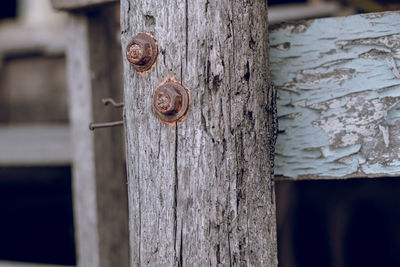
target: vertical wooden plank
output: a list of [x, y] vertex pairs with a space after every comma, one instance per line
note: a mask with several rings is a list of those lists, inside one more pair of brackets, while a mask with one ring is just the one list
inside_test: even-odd
[[[267, 3], [263, 1], [182, 1], [176, 0], [160, 1], [132, 1], [126, 0], [121, 2], [121, 23], [123, 51], [136, 33], [146, 31], [154, 35], [159, 44], [160, 53], [155, 70], [145, 75], [138, 75], [124, 59], [125, 101], [128, 178], [130, 217], [131, 266], [183, 266], [189, 264], [195, 266], [237, 266], [276, 266], [276, 236], [273, 179], [273, 156], [276, 133], [275, 92], [270, 83], [268, 63]], [[151, 99], [155, 87], [169, 76], [173, 76], [189, 88], [191, 95], [190, 113], [186, 120], [180, 124], [171, 126], [160, 123], [153, 114]]]
[[105, 121], [120, 120], [122, 116], [122, 110], [115, 110], [111, 107], [105, 107], [101, 102], [101, 98], [112, 97], [118, 100], [122, 99], [122, 73], [118, 20], [114, 19], [118, 12], [118, 4], [85, 13], [70, 13], [68, 36], [67, 65], [70, 96], [72, 137], [73, 145], [73, 180], [76, 233], [78, 266], [86, 267], [129, 266], [127, 200], [125, 166], [124, 161], [123, 128], [102, 129], [94, 132], [89, 131], [88, 126], [91, 121]]
[[71, 137], [73, 146], [73, 181], [74, 209], [78, 266], [99, 266], [99, 261], [97, 223], [95, 184], [94, 145], [92, 134], [83, 126], [88, 124], [92, 119], [92, 110], [91, 106], [92, 96], [90, 79], [88, 37], [88, 22], [87, 17], [83, 14], [70, 16], [68, 28], [67, 65], [70, 106]]

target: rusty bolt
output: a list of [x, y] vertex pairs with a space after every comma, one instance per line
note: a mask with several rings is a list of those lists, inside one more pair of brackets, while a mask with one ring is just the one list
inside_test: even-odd
[[143, 65], [144, 62], [145, 64], [145, 54], [144, 52], [145, 48], [140, 46], [140, 45], [135, 43], [134, 45], [128, 46], [127, 56], [128, 60], [129, 61], [133, 64], [138, 65]]
[[157, 92], [156, 96], [156, 100], [155, 107], [160, 113], [165, 114], [172, 114], [177, 113], [181, 109], [182, 97], [176, 90], [173, 86], [164, 86]]
[[174, 122], [180, 120], [187, 112], [189, 104], [189, 94], [187, 89], [179, 83], [174, 81], [169, 81], [164, 83], [163, 83], [157, 87], [153, 95], [153, 102], [154, 110], [156, 115], [161, 121], [166, 122]]
[[140, 73], [143, 73], [149, 70], [155, 65], [158, 54], [158, 46], [157, 42], [151, 34], [147, 33], [140, 33], [135, 36], [131, 43], [127, 46], [126, 51], [126, 55], [128, 60], [132, 65], [135, 70]]

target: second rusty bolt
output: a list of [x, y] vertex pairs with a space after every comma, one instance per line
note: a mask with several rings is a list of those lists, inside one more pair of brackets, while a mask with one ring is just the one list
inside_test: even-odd
[[183, 120], [188, 111], [190, 99], [189, 91], [182, 84], [175, 81], [170, 80], [159, 85], [154, 92], [153, 97], [153, 105], [156, 116], [163, 122], [168, 123], [172, 123], [178, 121], [178, 122]]
[[176, 113], [181, 109], [182, 97], [173, 87], [167, 86], [163, 86], [158, 92], [155, 101], [156, 101], [155, 106], [159, 112], [165, 115]]

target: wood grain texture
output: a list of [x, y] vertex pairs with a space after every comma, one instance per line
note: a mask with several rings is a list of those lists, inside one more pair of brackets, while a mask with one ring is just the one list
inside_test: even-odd
[[289, 23], [271, 26], [271, 71], [274, 83], [278, 90], [279, 135], [276, 147], [276, 173], [294, 179], [311, 178], [330, 178], [400, 176], [400, 121], [400, 76], [398, 67], [400, 62], [400, 12], [382, 13], [368, 14], [339, 18], [330, 18], [298, 23]]
[[119, 2], [119, 0], [51, 0], [52, 5], [54, 9], [61, 10], [73, 10], [85, 8], [92, 7], [99, 5], [104, 4], [115, 2]]
[[122, 80], [121, 49], [119, 43], [119, 20], [112, 14], [118, 14], [118, 4], [93, 10], [89, 13], [70, 14], [70, 20], [68, 32], [67, 62], [71, 109], [70, 113], [72, 132], [73, 154], [73, 185], [78, 267], [101, 267], [118, 266], [125, 267], [129, 266], [128, 229], [128, 217], [126, 179], [125, 172], [123, 127], [96, 130], [95, 132], [89, 131], [88, 124], [93, 121], [102, 122], [120, 120], [122, 115], [122, 110], [103, 106], [101, 98], [112, 97], [118, 101], [122, 100]]
[[[145, 75], [138, 75], [124, 58], [125, 101], [128, 178], [130, 217], [131, 266], [207, 266], [276, 266], [276, 236], [273, 173], [273, 156], [276, 124], [275, 117], [275, 91], [270, 85], [268, 62], [267, 5], [265, 1], [235, 1], [219, 0], [181, 1], [177, 0], [157, 1], [121, 1], [122, 51], [138, 32], [147, 31], [154, 35], [159, 44], [160, 53], [155, 70]], [[169, 76], [174, 77], [189, 88], [191, 95], [190, 113], [182, 124], [171, 126], [160, 123], [153, 114], [151, 101], [153, 89]]]

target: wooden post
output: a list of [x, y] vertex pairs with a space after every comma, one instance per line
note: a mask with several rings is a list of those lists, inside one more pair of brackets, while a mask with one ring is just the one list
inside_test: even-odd
[[88, 13], [70, 12], [68, 31], [67, 64], [70, 99], [70, 113], [73, 149], [73, 185], [78, 267], [101, 267], [118, 266], [125, 267], [129, 266], [128, 233], [128, 217], [126, 183], [124, 156], [124, 145], [123, 128], [102, 129], [91, 132], [88, 127], [91, 121], [101, 122], [121, 120], [122, 116], [122, 110], [116, 110], [111, 107], [106, 107], [101, 103], [101, 98], [112, 97], [118, 101], [122, 100], [122, 72], [120, 47], [118, 39], [119, 34], [118, 11], [118, 4], [97, 9], [93, 9]]
[[[131, 266], [218, 266], [277, 266], [274, 186], [273, 177], [273, 157], [276, 132], [275, 89], [271, 86], [269, 73], [267, 2], [262, 0], [244, 1], [211, 0], [187, 1], [172, 0], [166, 1], [151, 0], [146, 1], [123, 0], [121, 4], [122, 49], [124, 54], [127, 45], [138, 32], [149, 32], [157, 39], [160, 52], [155, 69], [145, 75], [137, 74], [124, 57], [125, 101], [130, 228]], [[173, 78], [183, 83], [191, 92], [190, 113], [184, 122], [170, 126], [162, 123], [154, 116], [152, 105], [152, 94], [157, 85], [168, 78]]]

